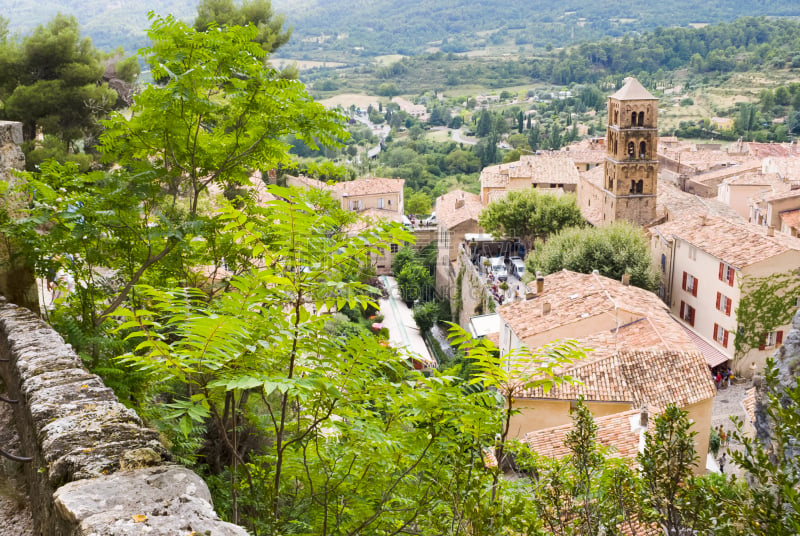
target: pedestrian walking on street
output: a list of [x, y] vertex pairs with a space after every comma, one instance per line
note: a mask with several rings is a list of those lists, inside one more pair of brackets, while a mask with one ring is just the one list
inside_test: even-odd
[[724, 468], [726, 461], [726, 455], [724, 452], [722, 455], [718, 460], [721, 474], [724, 474]]

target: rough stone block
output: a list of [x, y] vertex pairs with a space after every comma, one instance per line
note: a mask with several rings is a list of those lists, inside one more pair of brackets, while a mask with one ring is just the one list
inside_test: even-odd
[[68, 484], [60, 488], [54, 495], [56, 509], [61, 517], [77, 524], [80, 529], [74, 534], [82, 536], [114, 536], [147, 534], [151, 536], [171, 536], [195, 534], [212, 534], [216, 536], [246, 536], [247, 532], [242, 528], [219, 520], [213, 510], [210, 494], [204, 482], [195, 474], [183, 468], [175, 466], [162, 467], [123, 471], [107, 476]]

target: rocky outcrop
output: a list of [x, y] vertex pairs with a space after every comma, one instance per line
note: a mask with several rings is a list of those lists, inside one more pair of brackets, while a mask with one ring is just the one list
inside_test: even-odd
[[224, 536], [243, 536], [247, 534], [242, 528], [219, 520], [211, 505], [209, 492], [203, 480], [187, 469], [170, 463], [169, 453], [162, 446], [155, 431], [144, 427], [136, 413], [122, 405], [97, 376], [87, 371], [76, 354], [55, 331], [29, 311], [0, 300], [0, 360], [0, 372], [10, 397], [20, 401], [14, 407], [16, 423], [20, 433], [22, 453], [35, 459], [25, 466], [37, 533], [52, 536], [114, 536], [146, 533], [150, 535], [210, 534]]

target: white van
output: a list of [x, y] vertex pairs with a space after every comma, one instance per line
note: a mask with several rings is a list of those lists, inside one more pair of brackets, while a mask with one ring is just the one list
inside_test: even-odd
[[506, 281], [508, 276], [506, 268], [504, 261], [502, 257], [494, 257], [490, 259], [490, 266], [495, 279], [499, 281]]
[[509, 260], [509, 270], [510, 274], [520, 279], [521, 280], [525, 272], [525, 266], [524, 262], [520, 257], [516, 256], [512, 256]]

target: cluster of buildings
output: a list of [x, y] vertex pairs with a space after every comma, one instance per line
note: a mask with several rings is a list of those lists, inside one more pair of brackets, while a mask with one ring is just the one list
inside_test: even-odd
[[[691, 144], [658, 135], [658, 100], [633, 78], [609, 99], [606, 137], [586, 140], [560, 151], [523, 155], [519, 161], [487, 167], [481, 173], [479, 195], [456, 189], [436, 199], [437, 229], [424, 231], [423, 242], [437, 241], [436, 291], [440, 297], [449, 298], [460, 325], [476, 327], [475, 334], [494, 340], [502, 356], [516, 356], [520, 347], [535, 351], [557, 339], [576, 339], [587, 355], [559, 371], [576, 380], [548, 391], [537, 389], [515, 393], [519, 411], [512, 419], [511, 433], [542, 453], [565, 453], [562, 440], [571, 423], [571, 410], [581, 397], [597, 419], [599, 442], [614, 446], [622, 456], [633, 456], [641, 447], [651, 416], [673, 403], [686, 410], [693, 421], [698, 454], [708, 451], [712, 401], [716, 391], [711, 371], [730, 366], [736, 376], [750, 376], [762, 367], [791, 327], [787, 324], [762, 335], [762, 344], [745, 352], [736, 353], [734, 339], [742, 330], [735, 313], [749, 280], [798, 270], [800, 262], [800, 148], [790, 144], [736, 143], [725, 149], [719, 144]], [[530, 188], [557, 193], [574, 192], [585, 220], [596, 227], [623, 220], [639, 225], [649, 238], [654, 268], [661, 276], [656, 294], [598, 275], [563, 271], [537, 278], [505, 305], [487, 306], [486, 278], [482, 277], [470, 247], [483, 232], [478, 223], [481, 210], [509, 193]], [[372, 178], [330, 185], [301, 177], [288, 179], [291, 185], [329, 189], [344, 209], [359, 211], [375, 218], [403, 221], [403, 180]], [[378, 271], [384, 274], [390, 267], [394, 250], [375, 260]]]
[[[608, 125], [605, 138], [588, 140], [557, 152], [525, 156], [518, 162], [489, 167], [482, 170], [480, 195], [457, 191], [438, 198], [436, 212], [449, 214], [440, 220], [437, 292], [460, 302], [451, 309], [460, 312], [459, 324], [480, 327], [475, 334], [495, 340], [501, 355], [513, 356], [522, 346], [534, 351], [557, 339], [572, 338], [587, 350], [586, 357], [560, 371], [579, 381], [547, 391], [519, 392], [516, 398], [520, 413], [513, 417], [511, 433], [542, 453], [566, 453], [560, 438], [570, 428], [570, 409], [582, 397], [597, 419], [599, 440], [614, 445], [621, 454], [636, 455], [650, 416], [672, 402], [687, 411], [694, 424], [698, 454], [707, 452], [713, 398], [716, 390], [710, 371], [730, 366], [736, 375], [749, 376], [762, 367], [791, 327], [787, 324], [762, 335], [762, 344], [739, 356], [733, 340], [741, 328], [735, 314], [748, 280], [800, 269], [800, 148], [785, 144], [737, 143], [726, 149], [717, 144], [690, 144], [658, 136], [658, 100], [633, 78], [608, 99]], [[640, 225], [650, 240], [653, 265], [662, 277], [656, 294], [599, 275], [561, 271], [529, 282], [524, 297], [497, 308], [495, 312], [474, 317], [474, 311], [485, 312], [484, 294], [473, 287], [483, 282], [469, 261], [467, 235], [479, 235], [478, 217], [483, 207], [513, 191], [530, 188], [545, 189], [554, 193], [575, 192], [583, 217], [595, 227], [622, 220]]]

